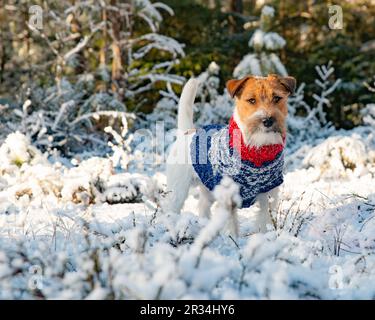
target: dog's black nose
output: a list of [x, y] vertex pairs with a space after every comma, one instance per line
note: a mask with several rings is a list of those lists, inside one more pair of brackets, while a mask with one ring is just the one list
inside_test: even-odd
[[274, 118], [272, 117], [267, 117], [269, 118], [265, 118], [263, 121], [263, 125], [267, 128], [271, 127], [272, 126], [274, 122]]

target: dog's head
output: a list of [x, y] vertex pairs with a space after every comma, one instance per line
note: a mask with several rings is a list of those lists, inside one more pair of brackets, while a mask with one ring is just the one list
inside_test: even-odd
[[235, 105], [234, 118], [240, 129], [247, 145], [258, 146], [283, 143], [283, 139], [286, 134], [287, 98], [294, 92], [296, 84], [295, 78], [287, 76], [283, 77], [272, 74], [266, 77], [248, 76], [238, 80], [234, 79], [227, 82], [226, 86], [229, 93], [235, 100]]

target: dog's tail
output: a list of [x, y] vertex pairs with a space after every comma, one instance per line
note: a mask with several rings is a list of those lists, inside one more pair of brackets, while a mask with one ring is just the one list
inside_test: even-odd
[[179, 130], [185, 131], [194, 128], [193, 119], [193, 106], [198, 86], [198, 80], [191, 77], [185, 85], [182, 91], [179, 103], [178, 112], [178, 117], [177, 126]]

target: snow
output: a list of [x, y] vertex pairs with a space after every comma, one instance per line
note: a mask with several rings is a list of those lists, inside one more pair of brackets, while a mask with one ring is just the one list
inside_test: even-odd
[[271, 18], [273, 18], [275, 14], [275, 9], [273, 7], [266, 5], [262, 8], [261, 14], [262, 12], [262, 15], [269, 16]]
[[249, 40], [248, 45], [252, 50], [249, 54], [245, 55], [235, 68], [233, 74], [234, 78], [241, 78], [249, 74], [260, 76], [272, 73], [276, 73], [283, 76], [287, 76], [287, 71], [286, 69], [275, 52], [281, 50], [286, 44], [285, 39], [277, 33], [271, 31], [272, 27], [272, 20], [274, 17], [275, 12], [273, 7], [269, 6], [263, 6], [259, 28], [255, 30]]
[[[78, 154], [69, 159], [41, 149], [37, 140], [32, 144], [30, 138], [17, 131], [9, 134], [0, 146], [0, 298], [13, 299], [189, 299], [373, 299], [375, 295], [374, 268], [375, 232], [375, 128], [373, 124], [373, 106], [369, 104], [364, 112], [366, 117], [363, 125], [348, 131], [334, 129], [325, 119], [324, 107], [330, 106], [330, 95], [339, 83], [330, 81], [328, 76], [335, 69], [330, 65], [317, 67], [319, 91], [314, 95], [319, 98], [311, 107], [305, 100], [303, 82], [289, 100], [288, 134], [285, 163], [285, 181], [281, 188], [280, 203], [266, 234], [256, 233], [255, 221], [258, 211], [257, 205], [235, 212], [239, 205], [238, 188], [230, 179], [224, 179], [214, 192], [213, 216], [208, 219], [197, 215], [197, 190], [192, 189], [181, 216], [163, 211], [166, 189], [164, 154], [173, 141], [178, 98], [169, 85], [154, 112], [146, 117], [145, 124], [140, 121], [131, 130], [128, 125], [129, 114], [122, 112], [113, 113], [118, 125], [105, 127], [104, 131], [111, 136], [106, 153], [99, 156]], [[209, 123], [227, 123], [233, 109], [233, 102], [227, 92], [219, 93], [219, 66], [213, 62], [197, 79], [200, 83], [195, 113], [197, 126]], [[166, 131], [163, 144], [153, 138], [158, 132], [159, 120], [165, 120], [163, 127]], [[301, 110], [307, 114], [303, 117], [297, 114]]]
[[[326, 119], [324, 109], [331, 107], [330, 95], [340, 84], [340, 80], [329, 81], [335, 70], [330, 63], [316, 68], [319, 92], [313, 93], [312, 106], [305, 101], [304, 82], [298, 87], [294, 96], [290, 97], [284, 183], [281, 188], [280, 203], [272, 218], [274, 223], [265, 234], [255, 232], [257, 205], [235, 212], [239, 205], [238, 188], [230, 179], [224, 179], [214, 192], [213, 216], [209, 219], [197, 215], [197, 190], [192, 188], [182, 213], [178, 215], [163, 211], [167, 191], [163, 151], [168, 150], [175, 137], [177, 98], [171, 84], [182, 84], [184, 79], [168, 72], [184, 54], [183, 46], [171, 38], [155, 34], [163, 17], [159, 9], [174, 14], [168, 6], [146, 0], [136, 0], [137, 14], [148, 24], [151, 32], [139, 39], [147, 41], [129, 58], [140, 59], [154, 48], [168, 52], [173, 60], [159, 63], [146, 72], [133, 68], [128, 74], [138, 80], [167, 81], [154, 112], [143, 117], [127, 113], [124, 105], [107, 93], [98, 93], [83, 101], [86, 94], [85, 86], [92, 86], [92, 75], [83, 75], [76, 87], [63, 78], [58, 87], [51, 87], [41, 94], [42, 104], [26, 98], [21, 109], [4, 106], [0, 108], [12, 113], [17, 121], [8, 120], [0, 141], [0, 299], [341, 299], [375, 299], [375, 104], [369, 104], [363, 111], [363, 125], [347, 131], [335, 129]], [[250, 74], [261, 76], [271, 71], [286, 75], [287, 71], [275, 52], [285, 45], [285, 40], [265, 26], [275, 15], [273, 7], [265, 6], [262, 11], [265, 24], [255, 31], [250, 41], [252, 52], [245, 56], [234, 71], [235, 78]], [[200, 83], [195, 108], [195, 124], [227, 123], [233, 111], [233, 101], [227, 92], [220, 93], [219, 65], [213, 62], [197, 78]], [[102, 115], [112, 120], [104, 130], [110, 142], [102, 141], [100, 135], [91, 137], [97, 153], [77, 153], [83, 146], [83, 132], [76, 127], [83, 122], [88, 125]], [[141, 140], [157, 133], [159, 120], [167, 131], [163, 141]], [[64, 146], [68, 137], [76, 147], [64, 158], [53, 148]], [[148, 85], [131, 87], [126, 93], [133, 96], [151, 89]], [[80, 109], [76, 118], [69, 115], [79, 102]], [[31, 112], [37, 104], [49, 107]], [[129, 120], [133, 121], [133, 127], [127, 125]]]
[[[255, 233], [257, 205], [235, 212], [239, 205], [238, 188], [230, 179], [224, 179], [214, 192], [213, 216], [208, 219], [197, 215], [197, 190], [192, 189], [181, 215], [170, 214], [162, 209], [167, 192], [163, 152], [167, 150], [173, 141], [178, 98], [169, 84], [155, 110], [145, 118], [145, 125], [140, 121], [129, 130], [128, 120], [136, 120], [124, 112], [110, 112], [118, 124], [103, 129], [111, 138], [106, 152], [99, 155], [79, 154], [69, 159], [41, 148], [40, 139], [33, 140], [16, 130], [5, 137], [0, 146], [0, 298], [7, 299], [305, 299], [375, 299], [375, 293], [375, 148], [374, 105], [370, 103], [363, 112], [365, 124], [348, 131], [336, 130], [326, 121], [324, 109], [330, 105], [330, 95], [339, 84], [338, 79], [333, 83], [328, 79], [334, 70], [330, 63], [317, 69], [320, 92], [315, 93], [316, 101], [311, 107], [304, 99], [304, 83], [289, 100], [288, 134], [285, 163], [285, 181], [281, 188], [280, 201], [277, 211], [272, 213], [274, 225], [264, 234]], [[197, 126], [209, 123], [227, 123], [233, 109], [233, 102], [227, 92], [219, 93], [219, 66], [214, 62], [197, 78], [200, 83], [195, 113]], [[151, 140], [147, 143], [142, 139], [157, 132], [160, 119], [166, 132], [163, 142]], [[25, 118], [30, 104], [26, 102], [20, 116]], [[301, 110], [307, 114], [303, 117], [297, 114]]]
[[139, 38], [140, 43], [145, 40], [150, 42], [150, 43], [142, 47], [134, 53], [134, 59], [141, 59], [154, 48], [165, 51], [170, 52], [175, 59], [178, 55], [184, 57], [183, 45], [179, 43], [175, 40], [173, 38], [167, 37], [163, 35], [155, 33], [149, 33]]
[[0, 147], [2, 173], [0, 183], [0, 298], [101, 299], [107, 298], [164, 299], [180, 298], [219, 299], [231, 298], [310, 299], [371, 299], [375, 297], [374, 273], [375, 227], [374, 211], [375, 199], [373, 192], [375, 186], [374, 127], [365, 126], [348, 131], [337, 131], [326, 139], [317, 139], [308, 152], [290, 151], [288, 158], [299, 157], [287, 166], [278, 212], [274, 213], [275, 227], [265, 234], [254, 233], [254, 217], [256, 206], [238, 211], [238, 238], [228, 226], [233, 219], [233, 209], [238, 203], [236, 185], [226, 180], [214, 192], [217, 202], [214, 206], [212, 219], [198, 218], [194, 191], [189, 197], [183, 213], [178, 216], [163, 212], [160, 207], [165, 189], [165, 177], [163, 171], [156, 170], [153, 175], [131, 171], [115, 171], [111, 157], [95, 157], [66, 166], [58, 161], [47, 160], [21, 133], [10, 134]]
[[286, 43], [286, 41], [278, 34], [274, 32], [268, 32], [266, 33], [260, 29], [257, 29], [252, 36], [249, 41], [249, 47], [253, 47], [257, 50], [262, 50], [264, 47], [264, 49], [272, 51], [280, 49], [284, 47]]
[[256, 76], [260, 76], [263, 74], [261, 68], [260, 63], [255, 54], [249, 54], [244, 57], [236, 67], [234, 70], [233, 75], [236, 78], [240, 78], [244, 77], [248, 74], [251, 74]]
[[363, 120], [364, 124], [368, 125], [373, 126], [375, 125], [375, 104], [368, 104], [361, 112], [363, 116]]

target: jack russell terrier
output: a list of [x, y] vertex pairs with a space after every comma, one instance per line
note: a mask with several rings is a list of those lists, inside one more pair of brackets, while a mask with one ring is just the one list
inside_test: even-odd
[[248, 208], [258, 199], [260, 211], [256, 221], [256, 231], [261, 232], [267, 232], [267, 224], [272, 224], [271, 212], [277, 208], [278, 196], [278, 187], [283, 183], [283, 154], [286, 138], [287, 99], [294, 91], [297, 81], [292, 77], [283, 77], [271, 74], [266, 77], [248, 76], [238, 80], [229, 80], [226, 84], [227, 90], [235, 102], [234, 112], [227, 126], [210, 124], [199, 129], [194, 129], [193, 118], [193, 107], [198, 85], [198, 80], [190, 79], [183, 89], [179, 103], [178, 116], [178, 129], [177, 138], [170, 151], [167, 161], [167, 188], [169, 192], [167, 201], [168, 211], [179, 213], [182, 208], [187, 197], [191, 185], [198, 185], [200, 189], [198, 208], [200, 216], [209, 217], [211, 205], [215, 201], [211, 192], [224, 176], [229, 176], [240, 188], [240, 195], [242, 199], [242, 208]]

